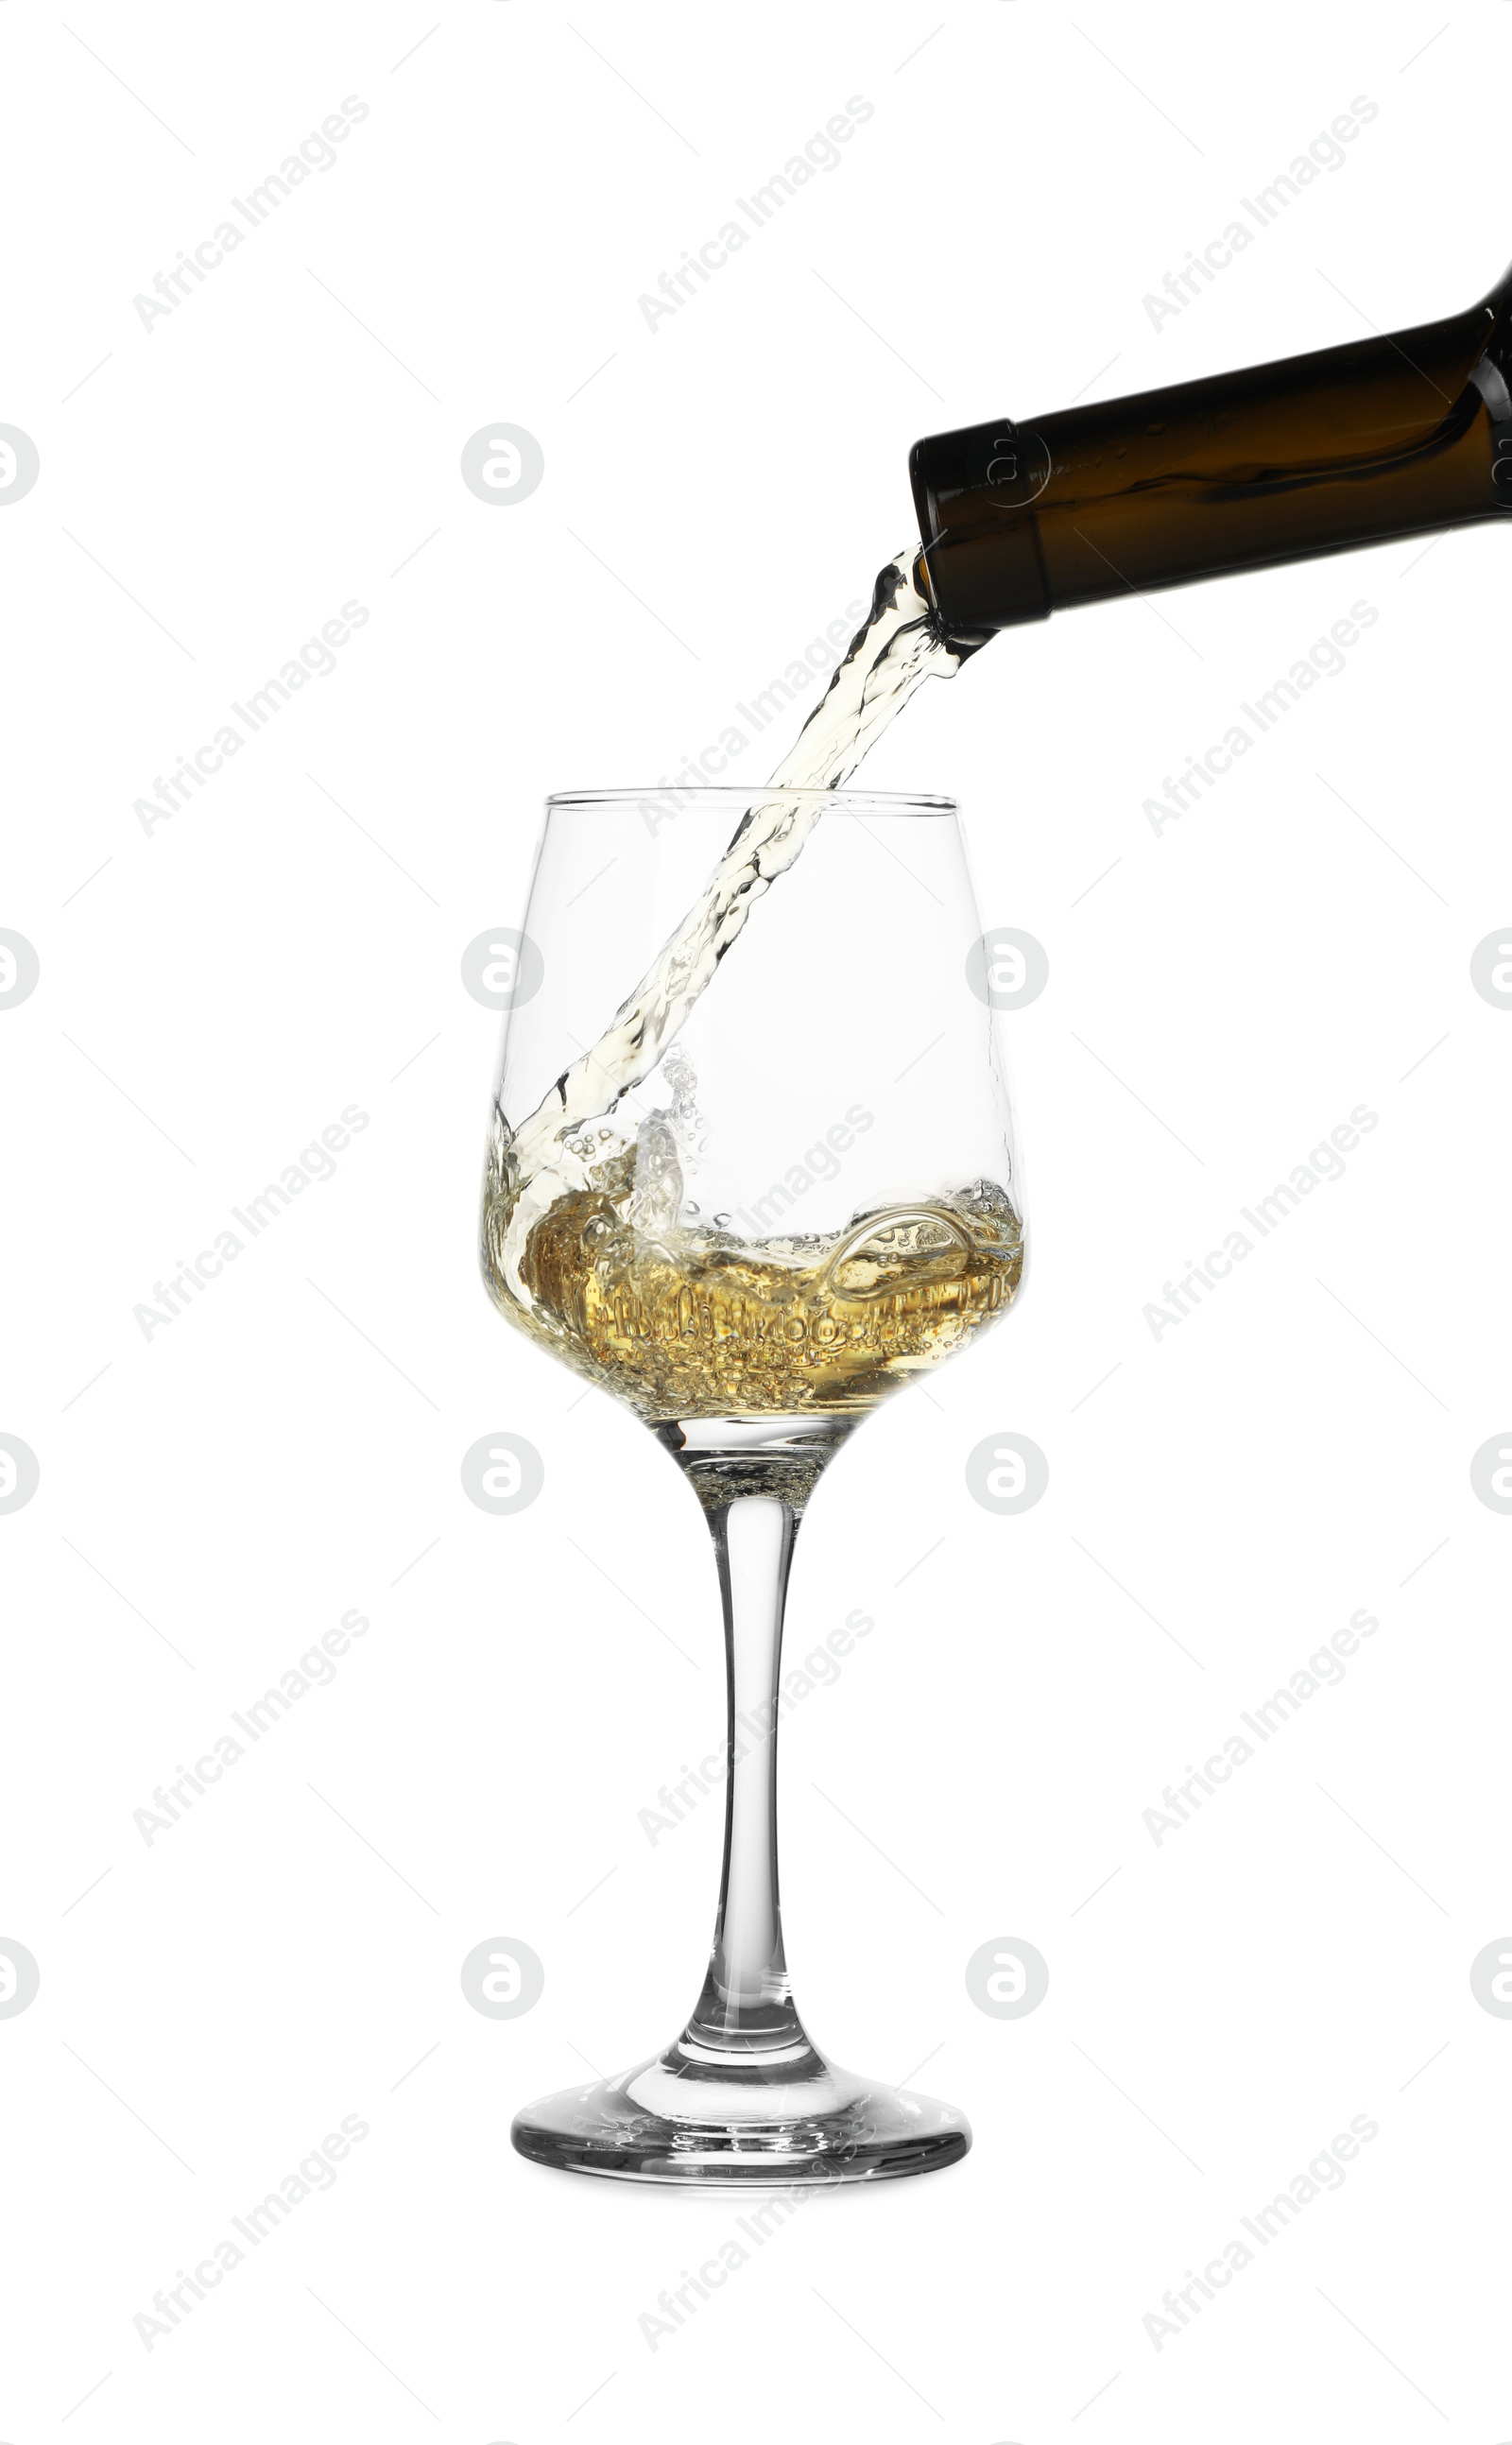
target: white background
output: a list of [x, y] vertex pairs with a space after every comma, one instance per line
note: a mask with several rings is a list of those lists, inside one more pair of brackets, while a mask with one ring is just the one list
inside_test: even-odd
[[[545, 791], [668, 775], [852, 600], [910, 530], [905, 456], [916, 435], [1320, 346], [1456, 311], [1492, 285], [1505, 255], [1506, 8], [1078, 9], [1022, 0], [723, 9], [470, 0], [206, 11], [9, 0], [1, 22], [7, 299], [2, 418], [37, 441], [41, 479], [0, 518], [10, 845], [0, 918], [38, 948], [38, 990], [0, 1018], [6, 1078], [7, 1349], [0, 1424], [39, 1454], [40, 1492], [4, 1519], [4, 1933], [41, 1962], [37, 2002], [0, 2025], [5, 2107], [5, 2437], [593, 2439], [860, 2428], [878, 2440], [1310, 2435], [1504, 2436], [1508, 2025], [1476, 2006], [1467, 1965], [1507, 1928], [1507, 1521], [1474, 1499], [1469, 1456], [1507, 1425], [1506, 1016], [1471, 990], [1470, 951], [1512, 912], [1503, 755], [1506, 545], [1484, 531], [1067, 616], [1006, 639], [909, 710], [866, 776], [961, 800], [985, 915], [1047, 945], [1050, 987], [1009, 1029], [1032, 1196], [1034, 1282], [1003, 1330], [869, 1425], [822, 1489], [798, 1548], [790, 1629], [796, 1654], [858, 1606], [876, 1633], [784, 1733], [788, 1945], [805, 2017], [837, 2059], [965, 2105], [976, 2149], [945, 2175], [819, 2200], [653, 2352], [637, 2320], [734, 2230], [740, 2201], [561, 2179], [509, 2151], [513, 2107], [670, 2038], [702, 1974], [720, 1833], [713, 1801], [652, 1849], [636, 1818], [721, 1722], [713, 1573], [692, 1503], [645, 1433], [504, 1331], [476, 1278], [474, 1205], [497, 1021], [462, 991], [462, 947], [520, 912]], [[132, 1816], [349, 1607], [372, 1623], [341, 1670], [149, 1848]], [[1141, 1815], [1358, 1608], [1380, 1632], [1192, 1821], [1156, 1847]], [[1362, 1101], [1380, 1126], [1200, 1311], [1155, 1341], [1141, 1310]], [[348, 2114], [371, 2124], [340, 2174], [148, 2353], [131, 2322]], [[1199, 808], [1157, 837], [1141, 804], [1363, 597], [1378, 622]], [[371, 1126], [184, 1316], [145, 1341], [132, 1309], [352, 1102]], [[1141, 2321], [1359, 2114], [1380, 2125], [1348, 2174], [1159, 2352]], [[648, 331], [636, 302], [855, 94], [875, 117], [678, 316]], [[350, 599], [370, 621], [190, 805], [147, 835], [132, 806]], [[338, 155], [149, 333], [131, 303], [350, 94], [370, 106]], [[1141, 301], [1361, 95], [1379, 117], [1195, 303], [1156, 330]], [[463, 442], [500, 417], [539, 437], [546, 479], [516, 507], [484, 506], [459, 481]], [[1050, 1492], [1011, 1520], [971, 1502], [964, 1455], [999, 1429], [1043, 1445]], [[502, 1520], [464, 1499], [460, 1453], [505, 1428], [544, 1454], [542, 1498]], [[459, 1962], [501, 1933], [543, 1957], [544, 1998], [511, 2023], [468, 2008]], [[1002, 1934], [1044, 1951], [1049, 1999], [1018, 2023], [973, 2007], [963, 1964]]]

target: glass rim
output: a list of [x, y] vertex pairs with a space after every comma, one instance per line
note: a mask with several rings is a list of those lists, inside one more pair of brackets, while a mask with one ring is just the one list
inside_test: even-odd
[[882, 816], [929, 818], [959, 815], [959, 803], [951, 797], [928, 793], [905, 793], [824, 788], [809, 785], [775, 787], [766, 783], [747, 785], [719, 782], [691, 785], [665, 782], [655, 787], [574, 790], [551, 793], [546, 801], [547, 812], [592, 808], [640, 808], [649, 801], [681, 812], [694, 802], [708, 801], [714, 806], [749, 807], [778, 797], [818, 802], [842, 814], [855, 815], [872, 812]]

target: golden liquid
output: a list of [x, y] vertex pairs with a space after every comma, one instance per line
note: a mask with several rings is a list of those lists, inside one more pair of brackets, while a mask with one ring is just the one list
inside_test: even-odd
[[963, 1346], [1013, 1300], [1022, 1270], [1022, 1226], [1008, 1196], [995, 1183], [861, 1217], [844, 1231], [746, 1242], [724, 1231], [668, 1218], [651, 1234], [630, 1222], [633, 1149], [595, 1167], [595, 1185], [560, 1196], [532, 1226], [518, 1271], [529, 1305], [512, 1289], [501, 1261], [510, 1222], [522, 1187], [500, 1130], [491, 1158], [483, 1215], [482, 1256], [485, 1281], [502, 1315], [538, 1344], [654, 1421], [801, 1413], [859, 1413]]

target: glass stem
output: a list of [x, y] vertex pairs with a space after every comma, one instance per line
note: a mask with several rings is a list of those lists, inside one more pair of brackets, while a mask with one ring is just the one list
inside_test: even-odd
[[773, 2058], [809, 2047], [792, 2001], [782, 1939], [778, 1890], [776, 1819], [776, 1719], [785, 1596], [798, 1514], [791, 1503], [776, 1496], [743, 1494], [706, 1508], [722, 1596], [728, 1684], [727, 1793], [721, 1886], [708, 1974], [681, 2046], [686, 2054]]

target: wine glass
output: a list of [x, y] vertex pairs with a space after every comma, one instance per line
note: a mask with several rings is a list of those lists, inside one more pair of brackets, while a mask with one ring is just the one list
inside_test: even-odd
[[796, 1527], [826, 1465], [873, 1406], [969, 1341], [1009, 1306], [1020, 1279], [1023, 1245], [1011, 1107], [957, 811], [951, 801], [838, 791], [782, 792], [783, 814], [812, 828], [788, 869], [725, 917], [702, 983], [676, 960], [668, 1011], [643, 985], [741, 827], [772, 812], [773, 793], [716, 788], [553, 795], [512, 974], [483, 1195], [481, 1259], [487, 1289], [507, 1320], [629, 1408], [658, 1436], [700, 1502], [713, 1540], [723, 1608], [728, 1683], [723, 1871], [707, 1976], [681, 2037], [632, 2070], [530, 2104], [513, 2120], [513, 2146], [536, 2162], [625, 2178], [767, 2185], [897, 2176], [952, 2163], [970, 2146], [969, 2124], [954, 2108], [841, 2071], [818, 2053], [792, 2001], [777, 1900], [776, 1732], [784, 1600]]

